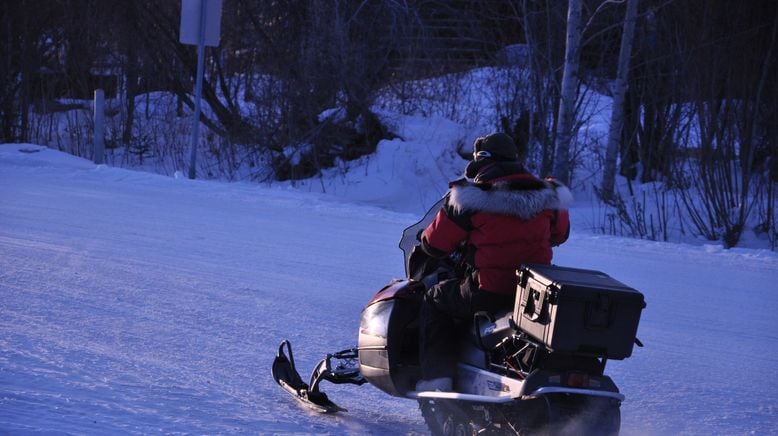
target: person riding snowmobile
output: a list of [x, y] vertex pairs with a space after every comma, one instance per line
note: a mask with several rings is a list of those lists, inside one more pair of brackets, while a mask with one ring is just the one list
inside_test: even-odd
[[516, 270], [523, 263], [551, 264], [553, 247], [562, 243], [569, 237], [570, 225], [567, 207], [572, 200], [571, 192], [560, 183], [552, 179], [541, 180], [528, 172], [523, 165], [526, 155], [526, 144], [518, 148], [510, 136], [503, 133], [494, 133], [477, 139], [473, 146], [473, 160], [467, 165], [464, 178], [451, 183], [449, 193], [434, 220], [421, 234], [422, 251], [434, 259], [459, 259], [454, 270], [430, 275], [425, 282], [427, 288], [420, 309], [420, 354], [421, 378], [415, 387], [417, 391], [451, 391], [457, 352], [452, 348], [461, 326], [472, 320], [474, 313], [481, 311], [493, 312], [513, 306], [517, 283]]

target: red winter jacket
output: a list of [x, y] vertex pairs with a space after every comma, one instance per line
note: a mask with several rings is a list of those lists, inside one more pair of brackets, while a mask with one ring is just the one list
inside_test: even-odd
[[521, 264], [528, 263], [550, 264], [552, 257], [552, 247], [562, 243], [568, 238], [570, 226], [567, 207], [572, 198], [569, 190], [560, 183], [540, 180], [527, 172], [518, 164], [502, 162], [491, 165], [483, 169], [472, 183], [464, 180], [451, 183], [448, 198], [434, 220], [423, 232], [423, 246], [430, 255], [441, 257], [453, 253], [464, 241], [467, 245], [467, 262], [478, 271], [478, 287], [484, 291], [509, 294], [516, 291], [516, 270]]

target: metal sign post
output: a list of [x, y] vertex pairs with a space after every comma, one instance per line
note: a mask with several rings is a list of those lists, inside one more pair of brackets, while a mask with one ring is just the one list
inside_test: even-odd
[[196, 154], [200, 120], [202, 88], [205, 48], [207, 46], [218, 46], [219, 42], [222, 0], [182, 0], [182, 9], [179, 41], [185, 44], [197, 45], [198, 54], [195, 84], [195, 107], [193, 119], [190, 162], [188, 176], [191, 180], [196, 177]]

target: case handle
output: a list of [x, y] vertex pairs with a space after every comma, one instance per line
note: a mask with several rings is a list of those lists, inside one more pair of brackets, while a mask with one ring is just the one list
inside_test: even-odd
[[524, 306], [523, 316], [533, 322], [546, 324], [548, 315], [548, 299], [549, 297], [547, 292], [542, 292], [532, 288], [531, 287], [527, 293], [527, 295]]

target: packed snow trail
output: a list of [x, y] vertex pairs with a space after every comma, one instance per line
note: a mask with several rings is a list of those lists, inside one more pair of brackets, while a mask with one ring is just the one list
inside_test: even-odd
[[[323, 385], [331, 398], [350, 412], [327, 417], [300, 409], [270, 378], [269, 367], [280, 340], [291, 339], [300, 373], [307, 373], [324, 354], [355, 345], [360, 310], [372, 294], [392, 278], [402, 276], [402, 257], [397, 245], [401, 230], [419, 217], [288, 190], [170, 178], [100, 166], [35, 145], [0, 145], [0, 418], [0, 433], [57, 432], [82, 434], [173, 433], [424, 434], [426, 430], [414, 401], [392, 398], [371, 387]], [[556, 264], [602, 270], [645, 293], [648, 304], [637, 336], [647, 345], [627, 360], [609, 363], [609, 372], [628, 399], [622, 407], [622, 434], [771, 434], [778, 428], [778, 383], [773, 375], [778, 368], [778, 256], [770, 252], [652, 243], [576, 233], [574, 209], [572, 240], [556, 250]]]
[[324, 419], [299, 417], [297, 407], [280, 393], [268, 370], [278, 344], [285, 337], [295, 342], [299, 367], [309, 369], [322, 353], [354, 344], [360, 308], [387, 278], [400, 275], [401, 261], [392, 248], [405, 222], [394, 214], [323, 202], [310, 195], [259, 189], [253, 186], [192, 182], [103, 167], [45, 150], [39, 154], [3, 153], [0, 169], [0, 248], [0, 310], [0, 429], [12, 431], [43, 429], [77, 433], [156, 432], [215, 433], [246, 432], [361, 433], [383, 428], [423, 431], [413, 403], [388, 401], [368, 414], [355, 413]]

